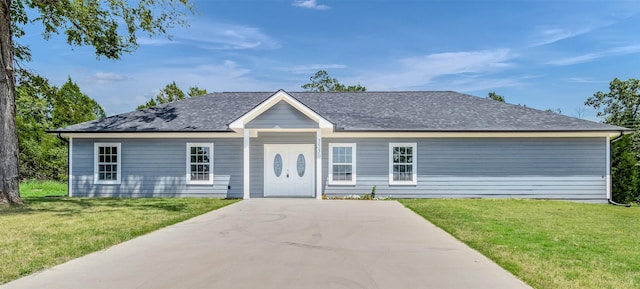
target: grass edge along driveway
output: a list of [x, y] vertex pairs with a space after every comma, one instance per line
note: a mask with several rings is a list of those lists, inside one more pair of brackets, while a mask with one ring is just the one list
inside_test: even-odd
[[40, 197], [24, 197], [26, 205], [18, 207], [0, 206], [0, 222], [3, 227], [0, 231], [0, 284], [2, 284], [90, 253], [101, 250], [155, 230], [180, 222], [239, 201], [201, 198], [151, 198], [129, 199], [94, 198]]
[[504, 268], [535, 288], [640, 288], [640, 207], [627, 208], [601, 204], [591, 204], [557, 201], [501, 199], [429, 199], [427, 200], [398, 200], [404, 205], [494, 261]]

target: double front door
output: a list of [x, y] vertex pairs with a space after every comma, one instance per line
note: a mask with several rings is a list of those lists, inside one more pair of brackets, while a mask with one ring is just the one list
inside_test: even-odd
[[264, 144], [264, 197], [314, 197], [314, 144]]

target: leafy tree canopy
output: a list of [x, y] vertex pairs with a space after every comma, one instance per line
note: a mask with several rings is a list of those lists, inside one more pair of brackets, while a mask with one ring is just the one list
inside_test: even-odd
[[185, 99], [187, 97], [195, 97], [207, 94], [207, 89], [201, 89], [196, 86], [190, 87], [186, 95], [185, 92], [177, 86], [177, 84], [173, 81], [165, 86], [156, 96], [155, 99], [151, 99], [144, 104], [137, 107], [137, 110], [140, 110], [158, 105], [172, 102]]
[[603, 92], [599, 91], [586, 100], [585, 105], [593, 107], [597, 110], [597, 117], [603, 117], [606, 123], [616, 125], [637, 129], [640, 118], [640, 80], [632, 78], [624, 81], [616, 78], [610, 82], [609, 92]]
[[366, 91], [366, 87], [359, 84], [347, 86], [341, 83], [336, 79], [330, 77], [327, 71], [323, 70], [320, 70], [310, 77], [310, 82], [300, 86], [307, 91], [322, 92], [362, 92]]
[[640, 201], [640, 192], [637, 187], [640, 183], [640, 179], [638, 166], [640, 159], [640, 84], [640, 80], [631, 78], [627, 80], [622, 80], [615, 78], [610, 83], [608, 92], [597, 91], [593, 96], [588, 98], [584, 105], [590, 106], [596, 109], [598, 117], [603, 117], [605, 123], [634, 129], [636, 131], [632, 135], [628, 135], [617, 141], [612, 144], [612, 191], [614, 200], [622, 202], [636, 201]]
[[143, 0], [137, 1], [115, 0], [104, 1], [98, 0], [14, 0], [0, 2], [0, 61], [3, 69], [0, 69], [0, 129], [0, 159], [4, 160], [0, 164], [0, 203], [21, 204], [18, 182], [19, 177], [18, 146], [19, 147], [16, 110], [16, 78], [14, 64], [16, 60], [27, 61], [31, 59], [30, 49], [16, 42], [20, 37], [25, 36], [24, 25], [37, 23], [43, 27], [43, 39], [48, 40], [52, 35], [65, 34], [68, 45], [77, 46], [93, 46], [97, 57], [105, 57], [111, 59], [119, 59], [123, 54], [134, 51], [138, 46], [137, 38], [141, 34], [152, 35], [165, 34], [170, 27], [187, 24], [183, 17], [188, 12], [192, 12], [192, 4], [187, 0]]
[[18, 132], [19, 157], [21, 161], [19, 165], [19, 178], [24, 179], [44, 179], [63, 180], [67, 178], [66, 171], [67, 165], [67, 144], [55, 136], [47, 133], [48, 130], [105, 117], [104, 111], [98, 103], [80, 91], [79, 86], [70, 79], [60, 88], [52, 85], [43, 77], [21, 70], [19, 74], [19, 81], [16, 89], [17, 93], [16, 104], [16, 124]]
[[494, 91], [495, 92], [489, 92], [487, 98], [490, 99], [502, 102], [505, 102], [505, 98], [503, 96], [499, 95]]
[[[23, 26], [30, 23], [40, 23], [43, 28], [43, 39], [48, 40], [52, 35], [65, 34], [68, 45], [77, 46], [93, 46], [98, 57], [102, 56], [112, 59], [119, 59], [123, 54], [135, 51], [138, 47], [138, 37], [141, 32], [150, 36], [167, 33], [167, 30], [178, 25], [183, 26], [187, 25], [185, 18], [187, 12], [192, 12], [193, 6], [188, 0], [152, 0], [138, 1], [116, 0], [103, 1], [97, 0], [13, 0], [11, 4], [12, 33], [15, 39], [25, 35]], [[31, 55], [27, 46], [15, 45], [15, 57], [21, 60], [31, 60]]]

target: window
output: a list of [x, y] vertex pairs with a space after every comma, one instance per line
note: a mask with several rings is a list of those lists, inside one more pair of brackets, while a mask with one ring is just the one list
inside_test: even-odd
[[121, 147], [120, 143], [94, 143], [94, 184], [121, 184]]
[[186, 176], [186, 180], [187, 184], [213, 184], [213, 143], [187, 143], [186, 156], [187, 161]]
[[329, 184], [356, 184], [356, 144], [354, 143], [347, 144], [333, 143], [329, 143]]
[[417, 161], [417, 143], [390, 143], [389, 148], [389, 184], [408, 185], [413, 185], [417, 184], [417, 169], [416, 165]]

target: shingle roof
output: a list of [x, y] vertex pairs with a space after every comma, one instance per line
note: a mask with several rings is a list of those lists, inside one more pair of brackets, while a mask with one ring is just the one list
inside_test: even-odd
[[[350, 93], [286, 92], [335, 125], [337, 130], [354, 131], [432, 131], [436, 132], [459, 131], [493, 131], [497, 132], [514, 131], [621, 131], [625, 128], [574, 118], [558, 114], [449, 91], [414, 91], [410, 92], [364, 92]], [[221, 92], [175, 102], [146, 109], [112, 116], [104, 119], [87, 122], [58, 129], [53, 132], [129, 132], [146, 131], [171, 132], [229, 131], [228, 124], [241, 116], [274, 94], [273, 92]]]

